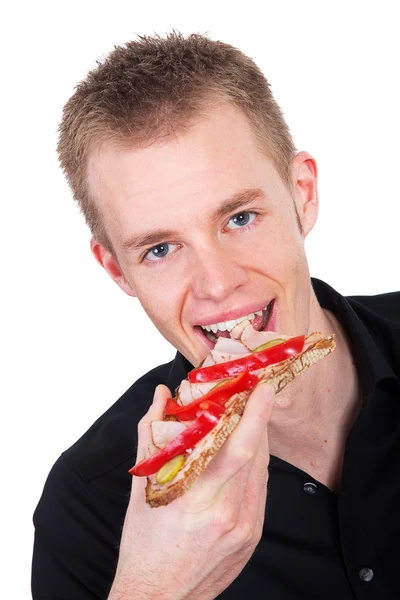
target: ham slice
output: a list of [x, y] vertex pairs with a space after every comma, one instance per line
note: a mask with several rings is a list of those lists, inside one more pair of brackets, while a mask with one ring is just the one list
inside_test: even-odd
[[154, 445], [160, 449], [164, 448], [168, 443], [178, 436], [181, 432], [185, 430], [189, 422], [167, 421], [152, 421], [151, 426], [151, 431]]
[[215, 364], [215, 360], [214, 360], [211, 352], [210, 352], [205, 359], [201, 365], [203, 367], [210, 366], [214, 364]]
[[216, 364], [217, 363], [224, 362], [246, 356], [249, 352], [245, 345], [242, 344], [239, 340], [228, 338], [218, 338], [215, 347], [211, 350], [211, 354]]
[[214, 387], [215, 387], [220, 380], [201, 383], [196, 383], [192, 384], [187, 380], [183, 380], [177, 392], [177, 401], [179, 405], [185, 406], [194, 400], [199, 398], [210, 391]]
[[231, 331], [230, 334], [231, 338], [239, 340], [240, 339], [243, 332], [246, 327], [251, 326], [251, 324], [249, 320], [245, 319], [234, 327]]
[[182, 405], [186, 405], [193, 401], [192, 386], [186, 378], [181, 383], [176, 393], [176, 397], [178, 404]]
[[254, 351], [258, 347], [270, 341], [275, 340], [279, 338], [285, 340], [290, 339], [290, 336], [281, 335], [271, 331], [257, 332], [250, 326], [245, 329], [241, 337], [241, 340], [244, 346], [250, 351]]

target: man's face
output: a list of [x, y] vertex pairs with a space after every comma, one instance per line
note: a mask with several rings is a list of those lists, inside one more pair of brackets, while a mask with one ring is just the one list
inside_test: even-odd
[[[137, 296], [145, 311], [163, 336], [194, 365], [198, 365], [214, 344], [202, 327], [234, 320], [270, 307], [262, 313], [265, 328], [290, 335], [305, 333], [309, 328], [310, 296], [309, 272], [304, 250], [304, 238], [316, 220], [315, 176], [315, 163], [308, 155], [298, 156], [294, 162], [294, 198], [284, 185], [272, 161], [264, 156], [257, 146], [246, 118], [233, 107], [225, 106], [214, 111], [209, 118], [192, 127], [186, 134], [143, 149], [126, 149], [104, 146], [91, 155], [89, 162], [89, 184], [104, 216], [104, 223], [115, 252], [115, 258], [93, 240], [92, 247], [96, 257], [125, 291]], [[300, 232], [293, 200], [296, 204], [305, 233]]]

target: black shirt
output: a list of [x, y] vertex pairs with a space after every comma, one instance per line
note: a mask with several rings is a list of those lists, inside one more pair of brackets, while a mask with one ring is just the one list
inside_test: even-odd
[[[364, 404], [346, 442], [340, 492], [338, 496], [303, 471], [275, 456], [271, 456], [266, 517], [262, 538], [249, 562], [239, 576], [218, 598], [228, 600], [247, 598], [275, 600], [339, 599], [344, 600], [394, 600], [400, 597], [400, 292], [376, 296], [344, 298], [323, 282], [313, 279], [313, 285], [321, 306], [335, 313], [347, 332], [361, 384]], [[114, 576], [122, 527], [129, 498], [131, 478], [127, 470], [135, 463], [137, 440], [136, 424], [147, 410], [157, 384], [164, 383], [173, 391], [192, 367], [179, 352], [174, 361], [156, 368], [137, 381], [72, 447], [61, 455], [50, 473], [34, 516], [35, 534], [32, 586], [34, 600], [87, 600], [107, 598]]]

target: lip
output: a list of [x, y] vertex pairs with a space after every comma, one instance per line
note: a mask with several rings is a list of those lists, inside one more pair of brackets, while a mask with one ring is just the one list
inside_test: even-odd
[[215, 347], [215, 343], [208, 339], [202, 331], [200, 326], [196, 326], [195, 325], [194, 330], [196, 334], [200, 339], [201, 342], [206, 345], [209, 350], [211, 350]]
[[[273, 302], [271, 311], [267, 322], [265, 326], [261, 331], [275, 331], [276, 323], [276, 299], [270, 300]], [[208, 339], [208, 338], [202, 331], [199, 325], [194, 326], [194, 330], [202, 342], [202, 343], [206, 345], [209, 350], [211, 350], [215, 347], [215, 343]], [[249, 314], [252, 312], [256, 312], [256, 310], [262, 310], [260, 309], [256, 309], [247, 313], [240, 312], [239, 316], [242, 316], [244, 314]], [[215, 322], [210, 320], [210, 323], [204, 323], [207, 324], [211, 324]], [[267, 304], [263, 306], [268, 306], [269, 302]], [[238, 311], [235, 312], [238, 314]]]
[[263, 331], [271, 331], [276, 332], [276, 299], [273, 299], [272, 303], [273, 302], [270, 314], [267, 322], [265, 326], [262, 330]]
[[196, 323], [194, 326], [198, 326], [202, 327], [227, 321], [231, 320], [235, 320], [243, 316], [262, 310], [267, 306], [268, 306], [273, 299], [271, 299], [263, 304], [252, 305], [242, 308], [214, 315]]

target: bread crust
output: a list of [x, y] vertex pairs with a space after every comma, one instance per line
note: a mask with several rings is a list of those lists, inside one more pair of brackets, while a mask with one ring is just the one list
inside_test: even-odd
[[[183, 466], [174, 479], [165, 484], [158, 484], [155, 479], [155, 475], [147, 478], [146, 495], [146, 501], [152, 508], [166, 505], [184, 494], [201, 474], [220, 449], [228, 437], [237, 426], [244, 411], [245, 405], [252, 390], [234, 395], [228, 402], [226, 414], [222, 416], [217, 426], [204, 437], [189, 454]], [[321, 336], [303, 352], [293, 357], [264, 369], [259, 375], [259, 385], [265, 383], [271, 384], [277, 394], [292, 381], [307, 370], [311, 365], [317, 362], [332, 352], [335, 348], [334, 335], [325, 338], [320, 334], [316, 334]]]

